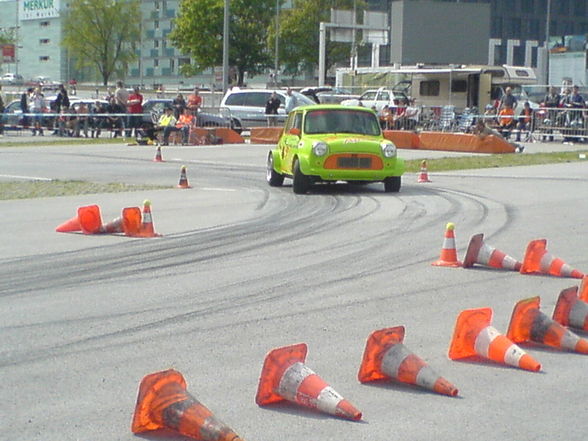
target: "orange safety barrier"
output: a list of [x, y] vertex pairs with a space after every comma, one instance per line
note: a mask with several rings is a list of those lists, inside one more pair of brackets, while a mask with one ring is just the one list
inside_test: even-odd
[[508, 330], [507, 337], [516, 343], [531, 341], [558, 348], [585, 354], [588, 354], [588, 340], [583, 339], [549, 317], [540, 311], [540, 300], [539, 296], [519, 301], [514, 308]]
[[250, 143], [255, 144], [277, 144], [281, 135], [284, 129], [280, 127], [252, 127], [250, 130]]
[[461, 311], [457, 319], [448, 355], [450, 359], [457, 360], [471, 357], [477, 355], [493, 361], [531, 371], [537, 371], [541, 370], [541, 364], [506, 337], [498, 332], [491, 324], [493, 312], [491, 308], [479, 308]]
[[285, 400], [330, 414], [352, 420], [360, 420], [363, 414], [346, 400], [313, 371], [304, 364], [307, 352], [307, 344], [302, 343], [275, 349], [269, 352], [264, 361], [256, 396], [256, 403], [261, 406]]
[[564, 326], [588, 331], [588, 303], [582, 300], [578, 296], [579, 288], [574, 286], [561, 291], [552, 316], [552, 319]]
[[482, 233], [472, 236], [463, 263], [463, 268], [471, 268], [475, 263], [499, 269], [506, 269], [515, 271], [519, 271], [522, 265], [522, 263], [501, 251], [491, 246], [486, 244], [483, 240], [484, 235]]
[[227, 144], [227, 143], [231, 144], [244, 143], [244, 139], [242, 136], [232, 129], [224, 127], [219, 127], [215, 129], [215, 135], [223, 140], [223, 143]]
[[538, 273], [551, 275], [560, 277], [583, 278], [584, 274], [578, 270], [574, 269], [569, 265], [565, 263], [562, 259], [554, 257], [546, 249], [546, 239], [538, 239], [530, 242], [527, 247], [523, 263], [520, 269], [520, 274]]
[[419, 142], [418, 149], [425, 150], [456, 151], [460, 152], [481, 153], [514, 153], [517, 149], [505, 140], [492, 135], [482, 138], [476, 135], [459, 133], [431, 132], [421, 132], [419, 135]]
[[384, 379], [395, 379], [400, 382], [416, 385], [433, 391], [437, 393], [455, 397], [458, 393], [458, 389], [445, 379], [437, 374], [427, 363], [407, 349], [403, 343], [405, 332], [404, 326], [400, 326], [373, 331], [368, 338], [358, 376], [361, 383]]
[[420, 142], [419, 135], [416, 133], [411, 131], [397, 130], [383, 130], [383, 134], [385, 138], [391, 141], [395, 144], [397, 148], [406, 149], [418, 149], [420, 146]]
[[442, 248], [440, 255], [440, 259], [431, 264], [435, 266], [458, 267], [462, 266], [462, 262], [458, 261], [456, 248], [455, 241], [454, 231], [455, 225], [452, 223], [447, 223]]
[[145, 376], [141, 382], [131, 428], [134, 434], [163, 429], [172, 430], [191, 438], [203, 441], [238, 441], [243, 440], [233, 430], [215, 417], [211, 411], [186, 391], [186, 381], [180, 372], [170, 369]]

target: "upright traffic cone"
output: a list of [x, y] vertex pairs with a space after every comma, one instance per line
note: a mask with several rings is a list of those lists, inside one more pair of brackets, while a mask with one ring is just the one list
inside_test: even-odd
[[433, 391], [437, 393], [455, 397], [458, 393], [458, 389], [445, 379], [437, 374], [427, 363], [407, 349], [403, 343], [405, 332], [404, 326], [400, 326], [373, 331], [368, 338], [358, 376], [361, 383], [384, 379], [395, 379], [400, 382], [416, 385]]
[[428, 176], [427, 163], [424, 159], [421, 163], [420, 167], [420, 171], [417, 182], [420, 183], [427, 183], [432, 182], [429, 178]]
[[102, 228], [102, 220], [99, 205], [89, 205], [91, 206], [78, 207], [78, 218], [81, 229], [83, 233], [88, 234], [95, 234], [100, 232]]
[[588, 276], [584, 276], [580, 284], [579, 291], [579, 299], [583, 301], [588, 302]]
[[127, 207], [123, 209], [122, 215], [123, 227], [123, 232], [128, 236], [137, 236], [140, 232], [142, 224], [142, 213], [140, 207]]
[[535, 273], [539, 273], [562, 277], [583, 278], [584, 274], [577, 270], [572, 268], [561, 259], [555, 257], [546, 251], [546, 239], [532, 240], [527, 247], [523, 263], [520, 269], [520, 274]]
[[145, 376], [141, 382], [131, 428], [134, 434], [161, 429], [167, 429], [176, 431], [185, 436], [204, 441], [237, 441], [242, 440], [233, 430], [215, 417], [211, 411], [192, 396], [186, 389], [186, 381], [180, 372], [170, 369]]
[[481, 308], [462, 311], [457, 318], [452, 340], [450, 346], [448, 355], [450, 359], [455, 360], [463, 359], [477, 355], [496, 362], [535, 372], [541, 370], [541, 364], [506, 337], [498, 332], [491, 324], [493, 312], [491, 308]]
[[588, 340], [583, 339], [547, 316], [540, 309], [540, 297], [534, 297], [519, 301], [514, 308], [509, 326], [507, 335], [513, 342], [517, 343], [531, 341], [562, 349], [588, 354]]
[[262, 370], [256, 397], [256, 403], [260, 406], [286, 400], [330, 414], [352, 420], [361, 420], [362, 414], [350, 402], [346, 400], [313, 371], [304, 364], [307, 352], [307, 344], [302, 343], [271, 350], [266, 356]]
[[149, 200], [145, 200], [144, 203], [142, 217], [142, 224], [137, 235], [137, 236], [142, 237], [157, 237], [161, 235], [155, 233], [153, 223], [151, 211], [151, 203]]
[[442, 249], [440, 255], [440, 259], [431, 264], [437, 266], [458, 267], [462, 266], [462, 262], [457, 260], [457, 253], [456, 249], [454, 232], [455, 226], [453, 223], [447, 223], [446, 228]]
[[161, 146], [158, 145], [157, 148], [156, 154], [154, 160], [153, 158], [153, 162], [166, 162], [162, 160]]
[[579, 299], [578, 294], [578, 287], [575, 286], [561, 291], [552, 316], [553, 320], [564, 326], [588, 331], [588, 303]]
[[487, 266], [500, 269], [506, 269], [515, 271], [519, 271], [522, 265], [522, 263], [501, 251], [485, 243], [483, 239], [484, 235], [481, 233], [476, 235], [472, 236], [463, 263], [463, 268], [471, 268], [476, 263]]
[[179, 180], [178, 188], [191, 188], [191, 187], [188, 182], [186, 169], [185, 165], [181, 167], [180, 179]]

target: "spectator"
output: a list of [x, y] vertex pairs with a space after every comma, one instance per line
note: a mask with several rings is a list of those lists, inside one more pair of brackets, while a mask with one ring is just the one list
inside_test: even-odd
[[[472, 131], [473, 134], [477, 135], [480, 139], [484, 139], [488, 136], [494, 136], [498, 138], [502, 139], [508, 142], [499, 132], [487, 126], [483, 119], [478, 119]], [[521, 153], [524, 151], [524, 146], [517, 144], [509, 142], [510, 145], [514, 147], [516, 152]]]
[[70, 91], [71, 95], [77, 95], [77, 80], [74, 78], [73, 78], [69, 81]]
[[124, 127], [123, 118], [124, 108], [117, 103], [119, 102], [114, 95], [106, 107], [106, 112], [108, 115], [103, 122], [102, 127], [113, 131], [114, 138], [122, 135]]
[[42, 92], [40, 87], [36, 87], [34, 90], [31, 98], [30, 107], [31, 112], [34, 114], [33, 119], [33, 125], [32, 134], [34, 137], [38, 131], [39, 136], [43, 136], [43, 129], [42, 125], [43, 119], [43, 114], [47, 112], [47, 108], [45, 98]]
[[486, 104], [485, 109], [483, 116], [483, 122], [484, 120], [486, 126], [491, 127], [496, 127], [497, 125], [496, 116], [497, 116], [496, 112], [496, 108], [491, 104]]
[[530, 133], [532, 131], [533, 117], [533, 111], [528, 101], [526, 101], [523, 106], [517, 125], [516, 141], [520, 143], [521, 137], [521, 133], [524, 132]]
[[404, 99], [400, 99], [396, 108], [393, 119], [394, 119], [394, 126], [393, 126], [395, 130], [400, 130], [404, 128], [406, 119], [406, 114], [407, 104]]
[[175, 126], [177, 122], [173, 114], [173, 109], [170, 107], [166, 107], [163, 114], [159, 117], [158, 124], [151, 128], [145, 129], [145, 134], [152, 142], [156, 142], [156, 137], [158, 132], [163, 131], [163, 141], [162, 145], [168, 145], [169, 135], [172, 131], [177, 130]]
[[105, 116], [106, 110], [105, 106], [98, 100], [97, 100], [92, 110], [93, 115], [90, 120], [90, 124], [91, 136], [92, 138], [96, 138], [100, 137], [101, 132], [101, 128], [106, 124]]
[[498, 116], [500, 133], [502, 134], [505, 139], [509, 139], [512, 129], [516, 127], [516, 122], [514, 116], [514, 109], [507, 104], [505, 104], [499, 112]]
[[54, 127], [53, 135], [64, 136], [59, 133], [61, 133], [64, 125], [65, 125], [64, 120], [67, 121], [67, 115], [61, 110], [69, 110], [70, 103], [67, 91], [64, 85], [60, 84], [58, 93], [55, 100], [50, 104], [51, 111], [58, 115], [50, 121]]
[[498, 108], [498, 112], [500, 112], [504, 107], [509, 106], [512, 110], [516, 109], [518, 103], [517, 98], [513, 95], [512, 94], [512, 88], [508, 86], [505, 90], [505, 94], [501, 97]]
[[194, 116], [195, 120], [196, 118], [195, 124], [197, 124], [198, 114], [200, 110], [203, 103], [202, 97], [200, 96], [198, 87], [194, 87], [194, 93], [188, 96], [187, 106]]
[[132, 94], [129, 95], [127, 102], [128, 113], [129, 115], [128, 119], [129, 123], [126, 129], [126, 136], [130, 137], [133, 130], [136, 138], [138, 135], [138, 131], [142, 123], [143, 115], [143, 98], [138, 87], [135, 87]]
[[557, 112], [556, 108], [560, 107], [562, 99], [561, 95], [558, 93], [558, 89], [552, 86], [547, 94], [544, 98], [541, 104], [543, 107], [547, 108], [547, 118], [543, 122], [544, 125], [548, 127], [546, 131], [550, 136], [548, 138], [550, 142], [554, 140], [552, 127], [555, 125], [557, 117]]
[[381, 128], [385, 130], [389, 130], [392, 126], [393, 122], [393, 113], [388, 104], [384, 105], [381, 111], [379, 116]]
[[586, 106], [583, 96], [579, 92], [579, 86], [575, 85], [572, 88], [571, 92], [566, 98], [564, 102], [564, 107], [570, 110], [566, 112], [566, 126], [574, 128], [569, 132], [572, 136], [564, 138], [564, 141], [572, 141], [575, 136], [580, 135], [581, 131], [576, 129], [583, 127], [584, 123], [582, 108], [583, 110]]
[[[180, 116], [175, 127], [181, 132], [182, 138], [182, 145], [188, 145], [189, 141], [190, 130], [194, 124], [194, 117], [192, 113], [189, 109], [185, 108], [183, 113]], [[165, 137], [165, 131], [164, 134]]]
[[3, 136], [4, 132], [4, 126], [3, 117], [2, 113], [4, 112], [5, 108], [4, 98], [2, 92], [2, 87], [0, 84], [0, 137]]
[[269, 116], [267, 118], [268, 126], [277, 126], [277, 120], [278, 110], [280, 106], [281, 102], [277, 95], [276, 91], [273, 91], [266, 103], [265, 110], [265, 114]]
[[20, 123], [23, 127], [29, 127], [29, 115], [28, 117], [29, 109], [29, 103], [31, 96], [33, 92], [33, 88], [29, 88], [21, 94], [20, 101], [20, 109], [22, 113], [22, 119]]
[[[119, 112], [116, 113], [126, 113], [128, 105], [129, 94], [124, 85], [122, 81], [117, 81], [116, 85], [117, 87], [115, 90], [114, 95]], [[129, 121], [127, 121], [127, 117], [120, 117], [120, 121], [121, 129], [129, 126]], [[121, 131], [121, 137], [122, 135], [122, 129]]]
[[178, 92], [178, 94], [174, 99], [172, 102], [172, 105], [174, 109], [174, 115], [176, 119], [179, 119], [180, 115], [182, 115], [187, 105], [185, 100], [182, 94]]
[[72, 136], [76, 137], [80, 137], [82, 132], [87, 139], [88, 135], [88, 130], [89, 126], [88, 111], [87, 105], [81, 102], [77, 108], [72, 108], [72, 110], [76, 115], [70, 119], [69, 126]]
[[296, 96], [292, 92], [291, 88], [287, 88], [286, 94], [285, 107], [286, 114], [289, 114], [293, 109], [297, 107], [297, 100]]
[[405, 129], [410, 130], [415, 130], [418, 124], [420, 116], [420, 108], [416, 104], [415, 98], [410, 98], [408, 106], [406, 108], [405, 115], [406, 113]]

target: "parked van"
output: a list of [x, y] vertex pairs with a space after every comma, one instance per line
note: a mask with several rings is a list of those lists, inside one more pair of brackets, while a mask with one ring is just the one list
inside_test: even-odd
[[[240, 119], [245, 127], [258, 126], [267, 124], [267, 117], [265, 114], [265, 106], [271, 95], [274, 90], [270, 89], [249, 89], [233, 88], [228, 90], [222, 99], [220, 105], [221, 109], [226, 108], [230, 110], [231, 115]], [[283, 123], [286, 118], [285, 103], [287, 94], [285, 90], [275, 90], [281, 103], [278, 112], [278, 123]], [[292, 91], [293, 95], [296, 97], [298, 105], [311, 105], [316, 104], [313, 100], [298, 92]]]

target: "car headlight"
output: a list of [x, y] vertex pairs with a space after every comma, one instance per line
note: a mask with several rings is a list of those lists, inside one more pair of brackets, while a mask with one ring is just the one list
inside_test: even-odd
[[396, 156], [396, 147], [393, 143], [389, 142], [382, 142], [381, 145], [382, 152], [384, 156], [385, 157], [390, 158]]
[[327, 144], [321, 141], [315, 141], [313, 144], [312, 150], [315, 156], [323, 156], [327, 153], [328, 149], [328, 148]]

